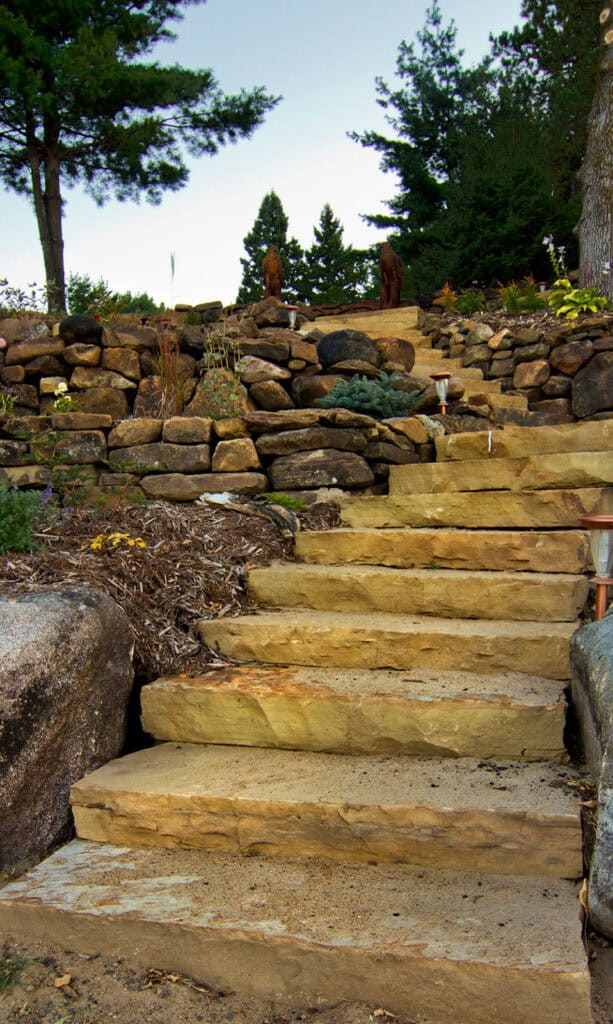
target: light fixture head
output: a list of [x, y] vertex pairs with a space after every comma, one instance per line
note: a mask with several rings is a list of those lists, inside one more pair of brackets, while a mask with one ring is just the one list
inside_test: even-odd
[[446, 370], [429, 375], [435, 384], [438, 398], [441, 405], [441, 409], [442, 415], [446, 413], [448, 389], [449, 384], [452, 374]]
[[581, 525], [590, 531], [590, 543], [595, 572], [598, 577], [610, 577], [613, 571], [613, 515], [590, 515], [581, 519]]
[[289, 323], [290, 329], [294, 330], [296, 325], [297, 312], [298, 306], [287, 306], [289, 314]]

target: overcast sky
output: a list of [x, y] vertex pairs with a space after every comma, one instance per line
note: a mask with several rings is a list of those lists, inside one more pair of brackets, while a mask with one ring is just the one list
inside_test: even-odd
[[[251, 139], [226, 147], [217, 156], [190, 162], [190, 180], [182, 192], [167, 193], [161, 205], [110, 202], [100, 209], [78, 190], [65, 192], [65, 269], [107, 280], [114, 290], [150, 293], [158, 302], [234, 301], [241, 276], [242, 240], [252, 226], [265, 193], [275, 189], [289, 218], [289, 231], [308, 247], [323, 205], [329, 202], [345, 229], [344, 240], [360, 247], [384, 239], [382, 233], [364, 224], [359, 214], [377, 212], [394, 192], [394, 178], [379, 171], [377, 155], [346, 138], [347, 130], [386, 130], [383, 111], [376, 105], [374, 80], [378, 74], [392, 85], [398, 44], [412, 41], [423, 24], [427, 2], [348, 0], [212, 0], [189, 10], [177, 27], [178, 41], [160, 48], [156, 55], [160, 62], [212, 68], [225, 92], [261, 85], [284, 98]], [[45, 282], [34, 213], [25, 198], [0, 191], [0, 216], [5, 240], [0, 275], [19, 285]], [[519, 23], [520, 0], [505, 0], [486, 5], [480, 0], [440, 0], [445, 22], [454, 18], [467, 63], [488, 52], [488, 36]], [[171, 290], [170, 253], [175, 252], [174, 294]]]

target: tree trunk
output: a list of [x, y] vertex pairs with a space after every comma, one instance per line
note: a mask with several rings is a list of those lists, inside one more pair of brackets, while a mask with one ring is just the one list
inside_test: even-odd
[[613, 302], [613, 36], [612, 27], [613, 17], [610, 9], [605, 9], [599, 18], [604, 29], [603, 47], [594, 99], [588, 122], [586, 152], [579, 176], [583, 187], [583, 200], [581, 216], [578, 227], [580, 250], [580, 282], [583, 287], [593, 286]]
[[[56, 157], [47, 155], [42, 162], [38, 150], [38, 144], [30, 146], [30, 169], [34, 204], [45, 268], [48, 312], [62, 312], [66, 310], [62, 223], [62, 202], [60, 188], [59, 161]], [[44, 172], [44, 188], [42, 178]]]

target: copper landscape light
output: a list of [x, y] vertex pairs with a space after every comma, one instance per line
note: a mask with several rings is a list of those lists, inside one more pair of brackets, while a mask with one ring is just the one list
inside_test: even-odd
[[613, 579], [611, 575], [613, 568], [613, 515], [590, 515], [579, 520], [582, 526], [590, 531], [590, 543], [593, 561], [596, 574], [593, 581], [596, 585], [596, 601], [595, 616], [596, 620], [602, 619], [606, 612], [608, 600], [608, 587], [613, 584]]
[[440, 410], [442, 415], [445, 415], [447, 411], [447, 398], [449, 381], [453, 375], [447, 371], [441, 371], [430, 375], [431, 379], [435, 382], [436, 389], [440, 404]]
[[286, 306], [289, 313], [289, 325], [290, 329], [295, 330], [296, 324], [297, 313], [298, 307], [291, 305]]

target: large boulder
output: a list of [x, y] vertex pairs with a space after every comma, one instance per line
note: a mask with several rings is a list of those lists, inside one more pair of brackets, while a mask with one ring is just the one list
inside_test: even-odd
[[613, 692], [611, 686], [613, 675], [613, 612], [600, 621], [592, 623], [574, 634], [571, 644], [572, 693], [579, 720], [587, 762], [598, 791], [598, 805], [595, 841], [591, 866], [588, 893], [590, 919], [594, 927], [613, 940]]
[[575, 416], [582, 418], [599, 412], [610, 411], [613, 407], [613, 351], [603, 351], [596, 355], [583, 367], [578, 371], [573, 380], [572, 387], [572, 410]]
[[65, 342], [70, 345], [77, 343], [88, 345], [92, 344], [100, 345], [103, 337], [103, 325], [93, 317], [78, 314], [64, 318], [59, 325], [59, 337]]
[[72, 820], [69, 805], [69, 789], [72, 783], [119, 754], [124, 746], [128, 702], [133, 679], [132, 658], [133, 647], [132, 632], [126, 615], [108, 595], [86, 586], [52, 592], [0, 597], [0, 821], [0, 866], [8, 867], [40, 854], [69, 835]]
[[362, 332], [348, 329], [343, 329], [331, 333], [323, 337], [318, 346], [318, 354], [320, 363], [326, 368], [347, 360], [360, 360], [376, 367], [380, 366], [381, 358], [377, 345], [369, 336]]

